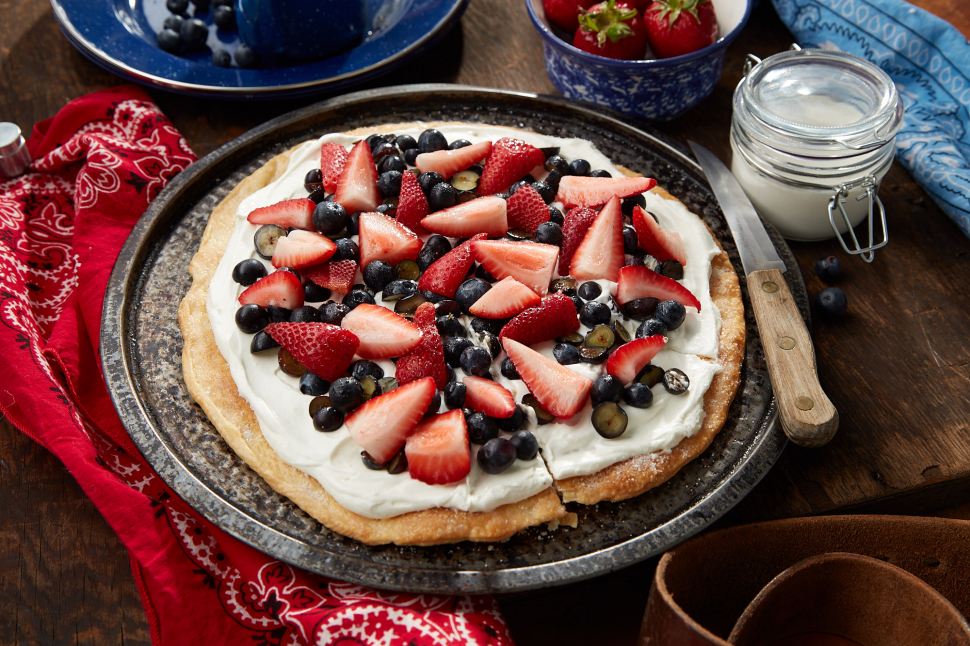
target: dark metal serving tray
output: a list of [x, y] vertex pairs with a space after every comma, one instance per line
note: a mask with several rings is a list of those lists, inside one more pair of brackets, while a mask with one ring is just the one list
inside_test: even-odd
[[[187, 267], [197, 249], [210, 212], [236, 184], [275, 155], [309, 138], [362, 126], [411, 121], [458, 120], [524, 128], [550, 135], [587, 138], [616, 163], [653, 177], [708, 223], [739, 269], [738, 255], [716, 202], [694, 161], [657, 133], [629, 126], [612, 113], [557, 98], [464, 86], [419, 85], [360, 92], [328, 100], [274, 119], [221, 147], [184, 171], [158, 196], [132, 232], [113, 269], [104, 304], [101, 347], [105, 378], [121, 419], [144, 456], [170, 486], [212, 523], [268, 554], [313, 572], [377, 587], [434, 593], [485, 593], [531, 589], [577, 581], [624, 567], [658, 554], [697, 533], [736, 504], [772, 466], [787, 442], [775, 420], [775, 409], [760, 340], [745, 292], [747, 347], [740, 391], [731, 407], [729, 419], [709, 449], [662, 486], [631, 500], [592, 506], [566, 505], [579, 515], [579, 527], [547, 531], [544, 526], [525, 530], [503, 543], [462, 543], [433, 547], [368, 546], [331, 532], [275, 491], [234, 454], [189, 395], [181, 375], [182, 342], [176, 312], [191, 283]], [[783, 239], [768, 227], [789, 270], [785, 276], [803, 314], [807, 317], [808, 301], [797, 265]]]

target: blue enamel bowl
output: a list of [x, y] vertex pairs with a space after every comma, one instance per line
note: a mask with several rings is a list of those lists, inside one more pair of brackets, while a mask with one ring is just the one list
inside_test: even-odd
[[697, 104], [712, 92], [721, 74], [727, 46], [738, 36], [748, 19], [755, 0], [713, 0], [719, 26], [719, 39], [710, 46], [686, 55], [664, 59], [629, 61], [614, 60], [581, 51], [569, 43], [555, 33], [544, 15], [542, 0], [525, 0], [526, 8], [536, 29], [543, 39], [545, 66], [552, 82], [565, 97], [603, 106], [636, 117], [655, 122], [673, 119]]

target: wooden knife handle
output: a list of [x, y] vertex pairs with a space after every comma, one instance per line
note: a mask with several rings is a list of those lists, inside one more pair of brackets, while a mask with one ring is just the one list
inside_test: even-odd
[[839, 420], [837, 411], [822, 389], [818, 379], [812, 340], [781, 272], [777, 270], [758, 270], [748, 275], [747, 282], [749, 295], [760, 333], [783, 429], [788, 437], [796, 444], [807, 447], [819, 447], [831, 440], [837, 430]]

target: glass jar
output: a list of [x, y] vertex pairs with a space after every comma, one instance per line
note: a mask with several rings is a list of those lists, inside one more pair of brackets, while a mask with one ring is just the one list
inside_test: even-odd
[[[903, 118], [903, 106], [892, 80], [884, 71], [860, 58], [837, 51], [799, 49], [774, 55], [762, 61], [750, 55], [745, 67], [745, 75], [735, 91], [731, 133], [732, 171], [760, 214], [789, 239], [811, 241], [838, 238], [847, 252], [861, 255], [869, 263], [875, 250], [888, 242], [884, 210], [878, 196], [879, 184], [893, 162], [895, 137]], [[851, 229], [869, 217], [869, 246], [862, 247]], [[883, 242], [874, 243], [874, 220], [881, 220]], [[850, 249], [842, 235], [848, 233], [855, 247]]]

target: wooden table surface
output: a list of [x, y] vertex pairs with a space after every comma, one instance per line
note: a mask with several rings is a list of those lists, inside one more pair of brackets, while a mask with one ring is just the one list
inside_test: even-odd
[[[722, 523], [732, 523], [842, 511], [970, 516], [970, 289], [970, 242], [897, 163], [883, 181], [881, 196], [888, 212], [891, 241], [870, 266], [842, 252], [836, 241], [791, 244], [812, 295], [824, 287], [813, 273], [815, 259], [834, 253], [842, 263], [849, 310], [837, 323], [816, 322], [813, 332], [820, 379], [842, 417], [837, 437], [821, 450], [789, 446], [768, 476]], [[125, 550], [60, 462], [0, 419], [0, 643], [47, 643], [145, 644], [151, 641]], [[0, 1], [0, 121], [13, 121], [28, 131], [34, 122], [51, 116], [69, 100], [123, 81], [86, 60], [61, 34], [46, 0]], [[448, 82], [557, 94], [544, 71], [540, 40], [527, 18], [522, 0], [472, 0], [461, 24], [434, 49], [370, 86], [426, 82]], [[654, 567], [652, 561], [589, 582], [500, 599], [518, 644], [634, 643]], [[727, 160], [731, 97], [746, 53], [766, 56], [786, 48], [792, 40], [767, 0], [762, 0], [741, 36], [729, 49], [723, 76], [713, 95], [679, 119], [658, 127], [681, 142], [691, 137]], [[200, 156], [265, 121], [315, 100], [234, 103], [178, 97], [152, 90], [151, 94]], [[970, 35], [970, 5], [954, 0], [917, 0], [916, 4], [942, 16]]]

